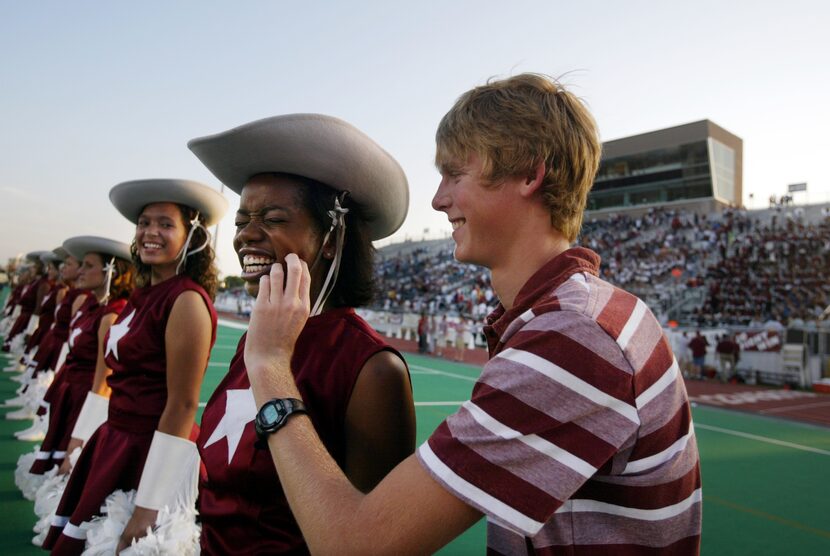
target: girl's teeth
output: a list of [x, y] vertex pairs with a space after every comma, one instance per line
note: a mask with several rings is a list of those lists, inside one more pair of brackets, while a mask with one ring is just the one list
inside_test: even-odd
[[259, 273], [268, 270], [270, 267], [270, 265], [245, 265], [244, 269], [246, 273]]
[[271, 266], [276, 260], [272, 258], [263, 256], [245, 255], [243, 258], [243, 269], [246, 274], [257, 274], [265, 272], [269, 270]]
[[267, 257], [248, 255], [243, 256], [243, 265], [247, 267], [247, 266], [252, 265], [264, 265], [269, 266], [275, 262], [274, 259]]

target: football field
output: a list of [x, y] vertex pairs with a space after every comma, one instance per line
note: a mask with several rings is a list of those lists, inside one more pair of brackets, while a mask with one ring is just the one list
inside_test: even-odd
[[[830, 480], [826, 471], [830, 466], [830, 429], [730, 411], [699, 406], [693, 409], [702, 465], [704, 508], [702, 552], [709, 555], [727, 555], [830, 554]], [[404, 354], [411, 369], [417, 411], [418, 443], [423, 442], [441, 421], [467, 399], [480, 368], [429, 357]], [[0, 503], [3, 509], [0, 524], [0, 554], [44, 554], [30, 544], [34, 516], [31, 502], [23, 499], [13, 482], [13, 474], [18, 455], [32, 449], [32, 444], [14, 440], [12, 432], [28, 427], [29, 422], [0, 420]], [[201, 400], [206, 401], [226, 372], [242, 330], [221, 325], [203, 386]], [[485, 554], [485, 526], [482, 521], [444, 549], [441, 554]], [[13, 397], [17, 383], [10, 381], [8, 373], [0, 376], [0, 400]], [[4, 367], [8, 359], [3, 355], [0, 365]]]

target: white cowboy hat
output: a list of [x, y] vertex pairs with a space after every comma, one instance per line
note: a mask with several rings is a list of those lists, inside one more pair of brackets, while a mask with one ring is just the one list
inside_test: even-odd
[[43, 250], [36, 251], [30, 252], [26, 254], [26, 259], [33, 261], [42, 261], [43, 256], [52, 252]]
[[91, 252], [104, 254], [123, 259], [127, 261], [132, 261], [129, 245], [123, 242], [95, 236], [78, 236], [67, 239], [63, 244], [63, 248], [73, 257], [81, 261], [86, 254]]
[[360, 206], [373, 240], [381, 239], [395, 232], [403, 223], [408, 209], [409, 195], [407, 179], [401, 167], [394, 158], [364, 133], [345, 121], [321, 114], [289, 114], [254, 121], [218, 134], [196, 138], [188, 142], [188, 146], [213, 174], [230, 189], [239, 193], [252, 176], [263, 173], [286, 173], [310, 178], [339, 191], [348, 191], [350, 197]]
[[136, 223], [144, 207], [151, 203], [168, 202], [180, 204], [197, 210], [204, 218], [206, 226], [211, 226], [217, 223], [224, 215], [228, 208], [228, 202], [219, 192], [206, 185], [195, 181], [175, 179], [146, 179], [123, 182], [113, 187], [110, 191], [110, 200], [119, 212], [131, 222]]
[[54, 251], [44, 251], [40, 258], [43, 263], [47, 264], [51, 262], [58, 263], [62, 262], [65, 258], [65, 256], [61, 256]]
[[69, 255], [68, 251], [67, 251], [61, 246], [58, 247], [52, 250], [52, 253], [61, 261], [65, 260]]

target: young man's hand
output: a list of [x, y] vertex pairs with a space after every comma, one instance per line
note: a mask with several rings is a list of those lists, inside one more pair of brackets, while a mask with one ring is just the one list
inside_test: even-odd
[[285, 394], [285, 388], [294, 388], [294, 382], [290, 370], [290, 361], [296, 341], [308, 318], [310, 309], [310, 274], [306, 263], [293, 253], [285, 257], [285, 270], [279, 262], [272, 265], [270, 273], [260, 279], [259, 291], [251, 315], [244, 353], [244, 358], [250, 382], [255, 392], [268, 392], [272, 395]]

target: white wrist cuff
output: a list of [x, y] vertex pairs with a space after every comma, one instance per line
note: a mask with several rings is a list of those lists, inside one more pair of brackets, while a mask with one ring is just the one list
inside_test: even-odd
[[195, 443], [186, 439], [156, 431], [154, 435], [144, 467], [135, 500], [136, 506], [158, 511], [166, 506], [172, 511], [176, 506], [192, 507], [195, 503], [198, 486], [199, 466], [199, 454]]
[[98, 428], [102, 424], [107, 420], [109, 399], [93, 392], [88, 392], [86, 399], [77, 420], [71, 436], [81, 440], [86, 443], [93, 434]]
[[56, 365], [54, 369], [55, 373], [59, 371], [65, 362], [69, 351], [69, 346], [67, 342], [63, 342]]
[[34, 314], [30, 316], [27, 327], [25, 333], [27, 335], [32, 335], [38, 326], [39, 320], [39, 316]]

